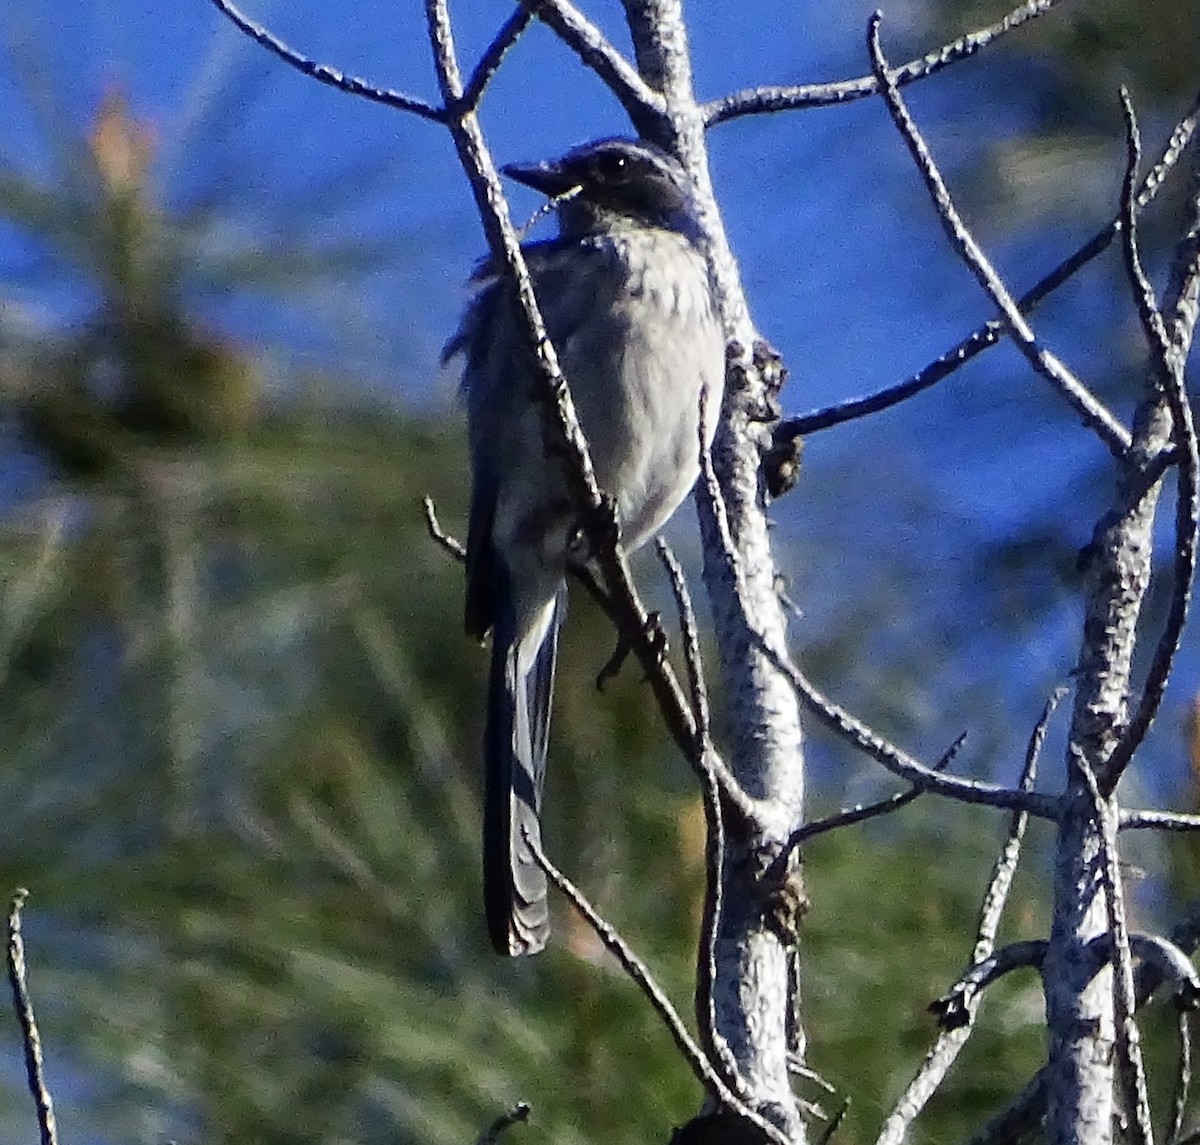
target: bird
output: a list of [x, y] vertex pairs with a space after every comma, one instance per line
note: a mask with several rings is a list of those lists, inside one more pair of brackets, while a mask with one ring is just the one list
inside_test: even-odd
[[[598, 487], [613, 499], [624, 551], [634, 551], [657, 533], [692, 489], [699, 471], [702, 395], [707, 448], [711, 443], [724, 384], [725, 340], [709, 282], [690, 176], [671, 155], [648, 141], [608, 138], [578, 146], [556, 160], [503, 167], [503, 174], [548, 196], [557, 218], [558, 236], [521, 245], [536, 297], [587, 441]], [[483, 894], [488, 935], [498, 953], [514, 956], [541, 951], [550, 933], [546, 880], [529, 844], [541, 845], [540, 820], [558, 639], [566, 608], [566, 576], [571, 565], [588, 559], [579, 552], [579, 509], [572, 499], [563, 450], [554, 448], [548, 388], [537, 363], [514, 293], [496, 262], [485, 259], [476, 271], [477, 291], [443, 352], [444, 363], [461, 354], [472, 485], [466, 549], [465, 628], [473, 638], [492, 638], [484, 739]]]

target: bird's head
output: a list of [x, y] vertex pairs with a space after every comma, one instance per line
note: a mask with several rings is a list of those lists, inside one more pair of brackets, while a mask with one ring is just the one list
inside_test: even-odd
[[502, 168], [505, 174], [549, 196], [556, 203], [562, 235], [574, 237], [633, 225], [669, 229], [695, 238], [696, 227], [691, 180], [681, 165], [664, 151], [649, 142], [612, 138], [581, 145], [559, 159], [528, 165], [514, 164]]

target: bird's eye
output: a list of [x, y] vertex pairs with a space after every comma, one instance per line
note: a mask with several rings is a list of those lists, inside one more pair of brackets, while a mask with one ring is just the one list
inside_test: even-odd
[[608, 152], [596, 155], [594, 159], [594, 173], [598, 181], [609, 184], [619, 184], [627, 181], [632, 175], [631, 165], [627, 156], [618, 153]]

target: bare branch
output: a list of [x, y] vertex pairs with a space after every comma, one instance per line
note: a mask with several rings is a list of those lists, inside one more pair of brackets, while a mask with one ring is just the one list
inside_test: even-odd
[[1172, 831], [1189, 831], [1200, 830], [1200, 815], [1151, 810], [1123, 810], [1119, 813], [1118, 824], [1119, 830], [1154, 829]]
[[1195, 155], [1193, 150], [1191, 175], [1193, 183], [1189, 212], [1188, 230], [1176, 246], [1169, 274], [1163, 309], [1173, 353], [1185, 356], [1191, 345], [1197, 320], [1200, 315], [1200, 230], [1200, 160]]
[[464, 546], [455, 538], [444, 532], [436, 515], [434, 503], [431, 497], [426, 495], [422, 500], [427, 529], [431, 538], [448, 552], [452, 557], [461, 562], [466, 560], [466, 551]]
[[[725, 502], [707, 445], [708, 435], [705, 413], [708, 406], [707, 394], [702, 386], [697, 421], [700, 476], [696, 493], [697, 499], [704, 499], [712, 516], [718, 541], [717, 558], [724, 564], [736, 586], [738, 600], [742, 600], [745, 587], [738, 562], [737, 551], [731, 534]], [[705, 742], [700, 759], [705, 767], [711, 769], [728, 804], [736, 809], [746, 823], [760, 823], [763, 819], [761, 806], [740, 785], [721, 759]], [[705, 701], [704, 720], [708, 718], [707, 705]], [[702, 783], [707, 778], [701, 774]]]
[[1177, 247], [1172, 273], [1173, 293], [1169, 304], [1174, 313], [1168, 330], [1140, 261], [1131, 186], [1140, 151], [1136, 119], [1127, 94], [1122, 90], [1122, 107], [1126, 124], [1129, 160], [1122, 201], [1125, 262], [1151, 353], [1151, 369], [1170, 411], [1173, 426], [1174, 454], [1178, 475], [1175, 507], [1175, 542], [1171, 603], [1148, 670], [1138, 706], [1105, 768], [1110, 775], [1119, 776], [1147, 734], [1161, 703], [1186, 622], [1196, 569], [1198, 533], [1200, 529], [1200, 451], [1184, 374], [1194, 321], [1195, 283], [1200, 271], [1200, 196], [1194, 197], [1192, 226]]
[[676, 603], [692, 705], [698, 736], [702, 742], [707, 742], [710, 729], [710, 714], [706, 687], [700, 653], [698, 630], [691, 598], [682, 569], [666, 541], [660, 537], [655, 540], [656, 552], [667, 573]]
[[717, 938], [720, 928], [723, 905], [722, 871], [725, 859], [725, 826], [717, 774], [712, 766], [704, 766], [701, 780], [701, 794], [706, 826], [705, 849], [705, 891], [697, 954], [696, 984], [694, 994], [695, 1015], [702, 1042], [709, 1060], [720, 1069], [727, 1084], [741, 1093], [744, 1089], [735, 1057], [720, 1032], [717, 1018], [714, 985], [717, 975]]
[[1035, 372], [1049, 381], [1073, 408], [1085, 424], [1096, 433], [1115, 456], [1123, 457], [1132, 441], [1129, 432], [1054, 354], [1042, 347], [1000, 278], [960, 217], [929, 150], [907, 110], [881, 49], [879, 38], [880, 15], [876, 13], [869, 22], [868, 41], [873, 69], [892, 117], [925, 182], [939, 217], [952, 244], [980, 284], [1000, 310], [1008, 333]]
[[[867, 76], [852, 80], [830, 83], [784, 86], [757, 86], [706, 102], [701, 107], [706, 128], [746, 115], [770, 113], [801, 108], [845, 103], [877, 93], [879, 87], [874, 76]], [[1001, 36], [1049, 10], [1058, 0], [1028, 0], [999, 20], [984, 28], [966, 35], [896, 69], [896, 82], [902, 85], [930, 76], [952, 64], [971, 57]]]
[[488, 84], [494, 76], [507, 52], [516, 42], [532, 21], [534, 13], [527, 7], [518, 6], [501, 27], [497, 34], [482, 55], [464, 88], [459, 111], [476, 111]]
[[[775, 439], [803, 436], [887, 409], [933, 386], [1000, 340], [1005, 331], [1003, 322], [991, 319], [910, 378], [872, 394], [781, 421], [774, 431]], [[1082, 267], [1107, 249], [1123, 229], [1119, 213], [1110, 223], [1044, 276], [1015, 302], [1021, 313], [1031, 313], [1041, 302], [1074, 276]], [[1177, 124], [1160, 159], [1147, 175], [1136, 198], [1136, 206], [1140, 211], [1152, 202], [1195, 132], [1200, 99], [1198, 95], [1187, 115]]]
[[1176, 1014], [1179, 1050], [1177, 1072], [1172, 1098], [1171, 1116], [1164, 1139], [1167, 1145], [1174, 1145], [1180, 1138], [1189, 1098], [1192, 1072], [1192, 1052], [1190, 1030], [1190, 1014], [1181, 1008]]
[[533, 856], [548, 878], [568, 899], [593, 930], [604, 946], [641, 990], [666, 1026], [681, 1053], [702, 1085], [713, 1097], [752, 1125], [775, 1145], [791, 1145], [784, 1133], [743, 1103], [718, 1074], [692, 1038], [669, 999], [655, 981], [647, 968], [609, 923], [605, 921], [577, 888], [548, 859], [539, 842], [526, 832], [524, 838]]
[[[1188, 957], [1176, 942], [1161, 936], [1138, 933], [1130, 933], [1129, 938], [1130, 951], [1139, 961], [1143, 976], [1146, 968], [1153, 968], [1156, 980], [1155, 990], [1164, 982], [1169, 982], [1172, 987], [1171, 993], [1177, 1006], [1186, 1009], [1193, 1009], [1200, 1000], [1200, 977]], [[1143, 999], [1143, 991], [1138, 989], [1139, 1004]]]
[[[782, 857], [786, 857], [793, 850], [812, 838], [828, 832], [898, 811], [924, 793], [926, 789], [918, 785], [912, 785], [907, 791], [899, 792], [870, 804], [860, 804], [803, 825], [794, 832], [787, 843]], [[934, 771], [940, 773], [944, 771], [959, 752], [967, 737], [965, 731], [954, 741], [933, 766]]]
[[556, 33], [605, 84], [621, 104], [641, 133], [653, 137], [666, 116], [666, 104], [662, 95], [654, 90], [604, 35], [602, 31], [568, 0], [519, 0]]
[[[1017, 867], [1024, 833], [1027, 826], [1027, 814], [1017, 811], [1012, 817], [1004, 844], [993, 870], [983, 902], [972, 961], [977, 961], [991, 954], [1002, 915]], [[1032, 791], [1036, 778], [1038, 765], [1050, 719], [1068, 690], [1059, 686], [1049, 696], [1028, 743], [1018, 789], [1027, 792]]]
[[[941, 1084], [971, 1034], [983, 983], [971, 981], [992, 957], [999, 923], [1017, 865], [1028, 816], [1018, 811], [1012, 817], [1004, 844], [995, 864], [982, 904], [976, 940], [967, 974], [931, 1009], [940, 1016], [943, 1028], [919, 1069], [885, 1121], [876, 1145], [900, 1145], [912, 1124]], [[1060, 687], [1049, 698], [1031, 736], [1026, 752], [1019, 788], [1030, 792], [1035, 781], [1039, 756], [1051, 715], [1066, 691]], [[1045, 946], [1042, 942], [1042, 951], [1036, 956], [1039, 963]]]
[[885, 1121], [875, 1145], [901, 1145], [916, 1118], [939, 1087], [970, 1035], [981, 992], [988, 985], [1011, 970], [1028, 967], [1040, 967], [1047, 943], [1043, 940], [1011, 944], [998, 953], [975, 961], [949, 993], [932, 1004], [930, 1009], [938, 1018], [942, 1031], [914, 1077]]
[[[738, 550], [730, 526], [728, 509], [713, 463], [711, 453], [707, 446], [708, 428], [705, 422], [707, 395], [702, 392], [698, 419], [700, 476], [695, 495], [699, 506], [706, 508], [711, 517], [717, 546], [711, 557], [718, 561], [736, 589], [735, 595], [739, 603], [744, 602], [746, 589], [745, 578], [739, 563]], [[740, 618], [745, 629], [749, 627], [742, 607]]]
[[1169, 348], [1166, 332], [1154, 293], [1145, 273], [1140, 256], [1136, 204], [1136, 190], [1141, 157], [1141, 140], [1135, 113], [1127, 90], [1123, 86], [1120, 91], [1120, 99], [1126, 135], [1126, 169], [1122, 184], [1120, 207], [1122, 252], [1141, 324], [1158, 366], [1165, 372], [1165, 358]]
[[1100, 872], [1109, 924], [1107, 937], [1111, 943], [1114, 966], [1113, 985], [1117, 1060], [1127, 1103], [1133, 1106], [1134, 1117], [1132, 1139], [1135, 1145], [1154, 1145], [1144, 1065], [1135, 1015], [1137, 1006], [1132, 957], [1125, 913], [1124, 896], [1115, 844], [1117, 836], [1115, 806], [1101, 792], [1095, 775], [1082, 751], [1072, 750], [1071, 760], [1082, 776], [1092, 798], [1101, 850]]
[[57, 1133], [52, 1099], [45, 1080], [41, 1041], [28, 989], [24, 946], [21, 933], [21, 911], [29, 892], [19, 887], [11, 897], [7, 923], [7, 973], [13, 997], [14, 1006], [21, 1031], [28, 1086], [36, 1106], [41, 1145], [57, 1145]]
[[794, 662], [760, 642], [767, 654], [787, 678], [801, 700], [821, 722], [875, 759], [889, 770], [925, 790], [964, 802], [982, 804], [1015, 811], [1023, 811], [1040, 818], [1054, 820], [1058, 818], [1060, 804], [1057, 798], [958, 777], [941, 775], [934, 769], [920, 762], [875, 732], [825, 696], [812, 684]]
[[706, 826], [705, 851], [705, 896], [697, 953], [695, 1013], [702, 1044], [709, 1061], [720, 1067], [726, 1082], [732, 1089], [741, 1090], [736, 1061], [717, 1028], [713, 986], [716, 975], [716, 942], [722, 907], [721, 871], [724, 862], [725, 832], [720, 782], [713, 764], [715, 757], [710, 740], [710, 714], [699, 649], [698, 631], [691, 599], [682, 570], [666, 542], [661, 537], [656, 539], [656, 550], [668, 574], [677, 606], [700, 751], [701, 794]]
[[947, 1029], [968, 1025], [972, 1019], [978, 996], [986, 987], [1013, 970], [1032, 967], [1040, 968], [1044, 959], [1048, 944], [1046, 940], [1028, 940], [1007, 945], [998, 952], [974, 961], [952, 990], [932, 1004], [930, 1009]]
[[315, 62], [293, 49], [262, 26], [245, 15], [229, 0], [211, 0], [215, 7], [244, 33], [288, 64], [308, 76], [344, 92], [408, 112], [434, 122], [446, 123], [446, 111], [418, 98], [393, 89], [381, 88], [365, 80], [345, 74], [329, 66]]
[[[1046, 1114], [1048, 1066], [1043, 1066], [1009, 1105], [972, 1137], [969, 1145], [997, 1145], [1018, 1140], [1034, 1130]], [[1174, 956], [1163, 959], [1150, 954], [1141, 947], [1142, 936], [1131, 936], [1131, 945], [1138, 953], [1141, 960], [1135, 975], [1136, 999], [1139, 1007], [1145, 1004], [1164, 980], [1186, 979], [1188, 971], [1173, 968]], [[1187, 966], [1187, 954], [1195, 951], [1200, 944], [1200, 903], [1193, 903], [1187, 915], [1173, 927], [1168, 946], [1177, 950], [1178, 956]], [[1174, 1145], [1185, 1145], [1184, 1141], [1177, 1141]]]
[[520, 1101], [504, 1114], [497, 1118], [477, 1140], [476, 1145], [496, 1145], [501, 1134], [512, 1125], [526, 1121], [531, 1111], [528, 1103]]

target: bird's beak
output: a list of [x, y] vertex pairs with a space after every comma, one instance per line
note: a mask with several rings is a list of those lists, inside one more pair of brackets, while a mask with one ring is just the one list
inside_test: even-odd
[[554, 198], [565, 194], [578, 186], [578, 180], [565, 172], [559, 163], [548, 161], [533, 164], [510, 164], [503, 167], [502, 172], [509, 177]]

